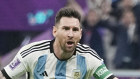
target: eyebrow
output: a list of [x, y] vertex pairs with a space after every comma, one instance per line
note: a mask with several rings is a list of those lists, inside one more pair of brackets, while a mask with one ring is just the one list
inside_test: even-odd
[[[62, 26], [62, 28], [65, 27], [71, 27], [69, 26]], [[75, 27], [74, 25], [74, 28], [79, 28], [79, 27]], [[82, 27], [80, 27], [80, 28], [81, 28]]]
[[71, 27], [69, 26], [61, 26], [64, 27]]

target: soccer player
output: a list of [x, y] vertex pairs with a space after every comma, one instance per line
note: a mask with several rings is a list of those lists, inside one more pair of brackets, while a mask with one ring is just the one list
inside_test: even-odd
[[20, 49], [20, 50], [15, 57], [12, 62], [1, 70], [0, 75], [0, 79], [16, 79], [23, 74], [27, 72], [29, 73], [29, 79], [89, 79], [93, 76], [97, 79], [118, 79], [108, 70], [103, 62], [103, 58], [102, 60], [95, 51], [88, 46], [79, 43], [80, 40], [82, 35], [82, 30], [80, 22], [81, 22], [81, 17], [79, 13], [75, 10], [71, 8], [66, 7], [61, 9], [60, 10], [57, 14], [55, 20], [55, 25], [53, 28], [53, 36], [56, 38], [53, 40], [45, 40], [29, 44]]

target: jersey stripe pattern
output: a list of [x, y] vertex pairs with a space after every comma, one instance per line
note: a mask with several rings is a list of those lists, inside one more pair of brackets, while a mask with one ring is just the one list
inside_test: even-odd
[[45, 42], [31, 46], [31, 47], [25, 50], [20, 53], [22, 57], [23, 58], [27, 56], [27, 55], [36, 51], [39, 51], [49, 49], [50, 45], [49, 47], [50, 43], [49, 45], [50, 42], [48, 41], [46, 42]]
[[87, 72], [87, 67], [85, 57], [78, 55], [77, 56], [77, 69], [79, 69], [81, 73], [81, 78], [84, 79], [85, 79], [85, 76]]
[[76, 50], [77, 48], [77, 52], [78, 51], [81, 53], [88, 53], [100, 60], [102, 60], [96, 52], [88, 46], [87, 45], [83, 45], [79, 43], [77, 46]]
[[55, 74], [55, 78], [60, 79], [66, 79], [66, 66], [67, 62], [65, 61], [63, 61], [57, 60], [56, 69]]
[[41, 41], [33, 43], [32, 43], [23, 47], [18, 53], [12, 62], [18, 59], [21, 62], [17, 64], [19, 65], [12, 66], [15, 67], [11, 69], [10, 66], [10, 64], [4, 68], [6, 72], [9, 76], [10, 77], [14, 79], [16, 78], [17, 79], [18, 76], [23, 74], [24, 73], [29, 72], [30, 76], [29, 78], [32, 79], [88, 79], [92, 76], [98, 67], [100, 67], [103, 63], [103, 61], [94, 50], [89, 47], [89, 46], [78, 43], [78, 44], [76, 47], [75, 54], [70, 58], [66, 60], [61, 60], [57, 58], [53, 50], [53, 44], [54, 40], [50, 41], [51, 40], [43, 40], [45, 41]]
[[45, 68], [46, 61], [47, 57], [47, 55], [42, 55], [44, 56], [40, 56], [38, 60], [38, 64], [37, 62], [35, 69], [34, 70], [34, 78], [37, 79], [43, 79], [43, 78], [42, 74], [43, 76], [42, 72], [44, 72]]

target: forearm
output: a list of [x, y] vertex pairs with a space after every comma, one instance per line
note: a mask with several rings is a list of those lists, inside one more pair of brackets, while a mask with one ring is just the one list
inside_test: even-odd
[[0, 72], [0, 79], [6, 79], [3, 75], [1, 71]]

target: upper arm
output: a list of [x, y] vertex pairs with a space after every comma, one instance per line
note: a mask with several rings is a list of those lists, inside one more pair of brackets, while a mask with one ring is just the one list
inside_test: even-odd
[[[112, 72], [110, 72], [106, 66], [103, 61], [103, 59], [101, 59], [101, 60], [95, 57], [90, 57], [89, 61], [90, 60], [92, 60], [88, 62], [90, 62], [89, 65], [90, 69], [92, 69], [92, 74], [95, 78], [96, 79], [115, 79], [115, 77]], [[92, 63], [91, 64], [91, 62], [92, 62]]]
[[[25, 62], [26, 60], [22, 58], [20, 52], [23, 52], [21, 51], [25, 48], [20, 49], [20, 50], [11, 62], [6, 66], [5, 66], [1, 72], [6, 79], [16, 78], [24, 74], [27, 70], [27, 66]], [[0, 79], [1, 79], [1, 78], [0, 77]]]
[[104, 65], [106, 64], [101, 64], [95, 71], [93, 74], [93, 76], [97, 79], [118, 79], [118, 78], [114, 76], [112, 72], [108, 70], [108, 68]]
[[[4, 67], [4, 69], [2, 71], [3, 74], [6, 78], [7, 79], [7, 77], [13, 78], [16, 78], [22, 75], [27, 71], [26, 66], [25, 66], [23, 61], [17, 57], [16, 57], [10, 62], [11, 63]], [[8, 78], [8, 79], [9, 79], [10, 78]]]
[[[108, 79], [109, 78], [110, 79], [109, 77], [115, 77], [111, 75], [114, 75], [106, 68], [106, 66], [103, 64], [98, 67], [97, 69], [95, 70], [95, 72], [93, 73], [93, 75], [96, 79]], [[112, 79], [112, 78], [111, 79]]]

